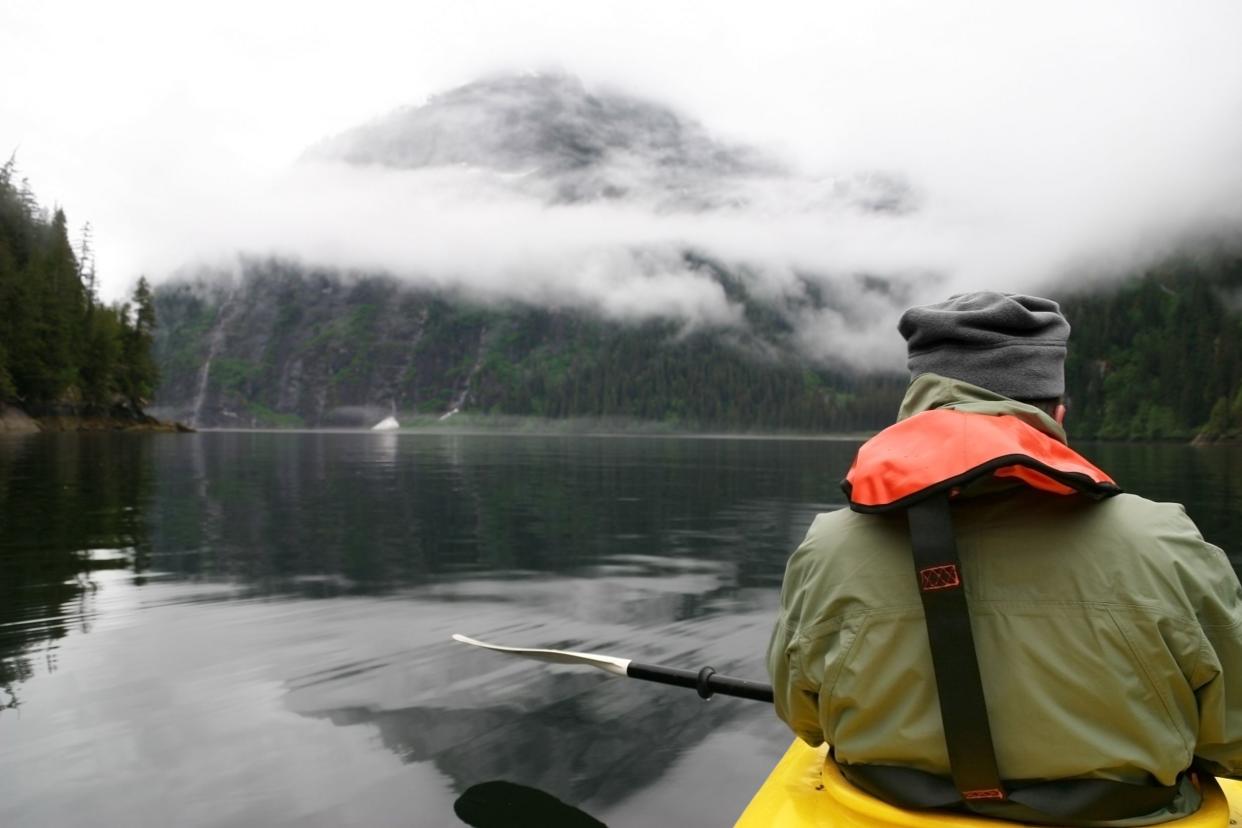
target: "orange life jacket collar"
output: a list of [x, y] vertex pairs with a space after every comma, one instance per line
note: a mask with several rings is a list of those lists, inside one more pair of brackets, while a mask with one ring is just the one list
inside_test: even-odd
[[1062, 443], [1014, 416], [968, 413], [947, 407], [921, 412], [884, 430], [861, 447], [842, 485], [855, 512], [877, 512], [904, 508], [936, 492], [952, 491], [982, 477], [1012, 478], [1035, 488], [1060, 495], [1082, 493], [1097, 499], [1117, 494], [1121, 491], [1109, 476]]

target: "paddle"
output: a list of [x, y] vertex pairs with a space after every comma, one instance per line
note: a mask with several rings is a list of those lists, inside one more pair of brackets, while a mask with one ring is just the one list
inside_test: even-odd
[[465, 823], [476, 828], [602, 828], [608, 827], [587, 813], [540, 789], [500, 780], [470, 786], [454, 803], [454, 813]]
[[770, 685], [718, 674], [712, 667], [705, 667], [697, 672], [656, 665], [640, 664], [627, 659], [604, 655], [558, 650], [511, 647], [487, 643], [459, 634], [452, 634], [452, 640], [493, 651], [553, 663], [591, 666], [612, 674], [670, 685], [695, 689], [701, 698], [706, 699], [717, 694], [773, 703], [773, 691]]

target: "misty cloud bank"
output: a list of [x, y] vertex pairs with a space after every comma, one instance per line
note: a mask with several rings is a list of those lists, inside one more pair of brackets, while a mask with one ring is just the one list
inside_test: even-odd
[[[901, 368], [903, 348], [893, 326], [906, 306], [971, 288], [1040, 292], [1067, 280], [1106, 279], [1159, 258], [1194, 234], [1233, 231], [1242, 224], [1242, 166], [1224, 135], [1189, 142], [1163, 132], [1153, 142], [1138, 134], [1106, 155], [1097, 136], [1082, 136], [1085, 154], [1049, 181], [1015, 166], [1011, 180], [997, 180], [990, 158], [979, 158], [979, 169], [843, 170], [820, 175], [764, 149], [717, 140], [703, 127], [663, 105], [584, 85], [560, 74], [497, 77], [457, 89], [320, 143], [278, 180], [222, 193], [208, 202], [189, 250], [190, 260], [218, 263], [234, 255], [272, 255], [346, 271], [387, 273], [423, 287], [451, 289], [484, 301], [508, 301], [587, 309], [616, 320], [673, 317], [692, 327], [744, 328], [744, 310], [711, 272], [688, 261], [687, 252], [721, 263], [750, 294], [790, 320], [795, 344], [813, 360], [865, 368]], [[169, 269], [186, 261], [185, 239], [176, 246]], [[1220, 124], [1238, 126], [1237, 112]]]

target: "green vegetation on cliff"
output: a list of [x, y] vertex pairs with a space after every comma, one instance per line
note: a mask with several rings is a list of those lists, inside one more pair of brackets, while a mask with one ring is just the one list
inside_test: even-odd
[[137, 409], [153, 395], [158, 376], [150, 349], [155, 325], [153, 297], [145, 279], [140, 280], [131, 304], [101, 304], [94, 292], [95, 277], [87, 230], [77, 255], [70, 242], [65, 214], [60, 208], [50, 214], [39, 206], [26, 183], [14, 184], [15, 162], [11, 159], [0, 168], [0, 310], [0, 402], [17, 402], [36, 412], [64, 405], [100, 409], [112, 408], [119, 403]]
[[790, 353], [760, 353], [753, 342], [733, 340], [728, 333], [706, 331], [683, 333], [673, 321], [650, 321], [635, 325], [610, 323], [588, 316], [525, 309], [513, 311], [497, 321], [483, 351], [477, 385], [476, 403], [491, 412], [552, 417], [617, 417], [662, 421], [693, 427], [841, 432], [873, 429], [890, 419], [905, 379], [898, 375], [859, 377], [814, 366]]
[[1077, 437], [1135, 440], [1237, 437], [1242, 430], [1242, 275], [1242, 256], [1218, 252], [1197, 257], [1180, 257], [1153, 268], [1113, 288], [1062, 297], [1063, 308], [1073, 327], [1067, 371], [1071, 434]]
[[[456, 409], [472, 414], [576, 420], [644, 421], [665, 428], [824, 432], [874, 430], [891, 423], [906, 382], [905, 373], [867, 375], [831, 370], [797, 356], [787, 317], [747, 295], [743, 286], [715, 264], [704, 262], [745, 312], [747, 328], [690, 328], [671, 320], [619, 323], [579, 310], [479, 303], [459, 295], [419, 290], [382, 277], [348, 277], [274, 261], [250, 261], [237, 282], [163, 285], [155, 297], [162, 322], [155, 348], [165, 378], [158, 401], [171, 415], [217, 426], [369, 425], [392, 413], [426, 422]], [[1091, 284], [1091, 289], [1053, 291], [1073, 325], [1067, 372], [1071, 435], [1077, 439], [1143, 440], [1236, 439], [1242, 432], [1242, 256], [1218, 250], [1172, 259], [1108, 285]]]
[[454, 410], [505, 416], [655, 421], [677, 428], [722, 428], [738, 430], [845, 431], [875, 429], [890, 420], [905, 380], [900, 374], [862, 376], [826, 370], [796, 356], [779, 338], [787, 332], [752, 321], [751, 330], [688, 329], [667, 319], [621, 324], [578, 310], [539, 308], [521, 304], [487, 305], [442, 292], [419, 290], [381, 277], [347, 278], [279, 262], [249, 262], [236, 284], [166, 284], [156, 294], [161, 323], [155, 349], [165, 378], [157, 402], [167, 414], [208, 425], [368, 425], [391, 413], [437, 417]]

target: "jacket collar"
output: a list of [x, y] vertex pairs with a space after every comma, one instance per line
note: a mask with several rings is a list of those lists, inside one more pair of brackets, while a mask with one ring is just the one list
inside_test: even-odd
[[1017, 401], [963, 381], [927, 372], [915, 378], [908, 388], [898, 413], [898, 421], [902, 421], [919, 413], [940, 408], [956, 409], [964, 412], [994, 415], [1010, 415], [1063, 443], [1067, 443], [1066, 431], [1052, 417], [1036, 407]]

